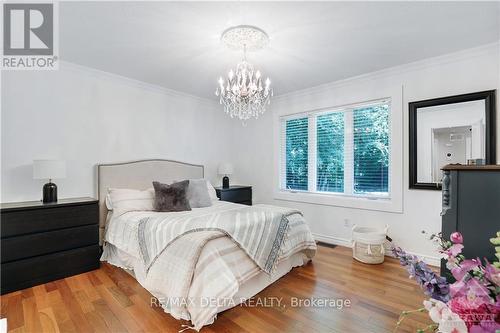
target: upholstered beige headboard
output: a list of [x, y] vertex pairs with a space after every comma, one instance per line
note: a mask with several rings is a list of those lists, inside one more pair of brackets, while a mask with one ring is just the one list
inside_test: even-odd
[[198, 165], [176, 161], [157, 159], [151, 159], [147, 160], [142, 160], [118, 163], [106, 164], [97, 164], [98, 184], [99, 215], [100, 229], [100, 240], [102, 244], [107, 214], [107, 210], [105, 202], [106, 196], [109, 188], [123, 188], [144, 190], [152, 187], [152, 181], [159, 181], [164, 183], [168, 183], [185, 179], [191, 179], [204, 178], [204, 169], [203, 165]]

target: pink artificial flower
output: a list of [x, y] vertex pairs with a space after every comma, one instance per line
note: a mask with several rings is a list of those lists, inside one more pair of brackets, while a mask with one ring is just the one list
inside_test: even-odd
[[485, 301], [484, 298], [474, 298], [461, 296], [461, 297], [452, 298], [449, 303], [449, 306], [452, 312], [458, 315], [465, 323], [468, 328], [470, 328], [483, 322], [485, 323], [489, 321], [495, 321], [496, 315], [494, 312], [495, 311], [491, 304], [489, 300]]
[[461, 233], [459, 232], [454, 232], [450, 235], [450, 239], [452, 243], [457, 244], [462, 244], [463, 242], [463, 237]]
[[451, 270], [453, 277], [458, 281], [462, 280], [465, 275], [471, 270], [479, 266], [480, 262], [477, 260], [473, 259], [469, 259], [461, 262], [459, 266], [457, 266]]
[[438, 300], [432, 299], [428, 300], [424, 300], [423, 304], [425, 308], [428, 312], [431, 319], [432, 320], [436, 323], [440, 323], [442, 319], [442, 315], [443, 309], [448, 309], [447, 305], [443, 302]]
[[463, 244], [454, 244], [448, 249], [447, 249], [446, 253], [450, 256], [451, 256], [455, 257], [461, 253], [463, 248], [464, 248]]
[[466, 295], [466, 292], [467, 290], [465, 282], [462, 280], [457, 280], [456, 282], [450, 285], [450, 295], [452, 298], [457, 297], [462, 297]]
[[445, 333], [467, 333], [468, 331], [467, 326], [463, 320], [455, 313], [448, 308], [444, 308], [442, 312], [442, 319], [439, 324], [438, 328], [438, 332]]
[[465, 298], [470, 302], [462, 304], [464, 305], [476, 307], [484, 303], [490, 303], [490, 299], [489, 292], [488, 288], [481, 283], [477, 280], [472, 278], [473, 279], [463, 279], [456, 282], [450, 285], [450, 293], [452, 300], [455, 298]]
[[499, 331], [500, 331], [500, 324], [496, 322], [489, 320], [487, 321], [481, 321], [479, 324], [471, 326], [469, 333], [495, 333]]
[[456, 314], [451, 311], [447, 304], [441, 301], [433, 299], [423, 301], [425, 309], [429, 312], [430, 317], [435, 323], [439, 324], [438, 331], [444, 333], [467, 333], [467, 327], [463, 320]]
[[447, 269], [449, 269], [451, 271], [458, 266], [459, 262], [457, 258], [452, 256], [447, 256], [446, 259], [447, 260], [446, 265]]
[[[468, 271], [467, 269], [462, 269], [461, 267], [461, 263], [458, 257], [453, 257], [455, 256], [447, 255], [449, 256], [445, 257], [446, 261], [446, 268], [452, 272], [452, 275], [454, 271], [456, 272], [458, 276], [462, 276], [466, 274]], [[462, 277], [458, 278], [455, 279], [461, 279]]]
[[489, 263], [487, 263], [485, 267], [485, 275], [486, 279], [496, 286], [500, 286], [500, 269], [497, 268]]
[[474, 325], [470, 327], [469, 332], [470, 333], [486, 333], [486, 331], [479, 325]]

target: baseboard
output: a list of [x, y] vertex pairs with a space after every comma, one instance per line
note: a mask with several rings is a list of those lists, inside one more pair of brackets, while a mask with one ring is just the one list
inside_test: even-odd
[[[350, 239], [335, 237], [324, 235], [313, 233], [313, 236], [317, 241], [334, 245], [342, 246], [352, 248], [352, 243]], [[420, 254], [415, 252], [407, 251], [407, 253], [414, 255], [420, 258], [429, 265], [439, 267], [440, 265], [440, 258], [432, 256]], [[392, 257], [392, 253], [386, 250], [386, 256]]]
[[352, 245], [350, 240], [341, 238], [324, 235], [313, 233], [313, 237], [318, 241], [329, 244], [342, 246], [351, 248], [353, 246]]
[[337, 246], [337, 245], [316, 240], [317, 241], [315, 241], [317, 245], [331, 248], [336, 248]]

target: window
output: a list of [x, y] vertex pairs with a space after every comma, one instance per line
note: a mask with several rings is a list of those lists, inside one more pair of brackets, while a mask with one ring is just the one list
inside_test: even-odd
[[300, 118], [286, 121], [286, 188], [294, 190], [308, 190], [308, 118]]
[[317, 126], [316, 130], [317, 140], [317, 174], [316, 185], [317, 191], [328, 192], [335, 192], [344, 193], [344, 187], [344, 113], [340, 112], [336, 112], [317, 116]]
[[382, 104], [375, 106], [354, 110], [353, 115], [354, 165], [354, 193], [364, 193], [381, 194], [388, 193], [389, 148], [389, 104]]
[[282, 147], [281, 164], [281, 190], [369, 197], [389, 197], [390, 139], [390, 101], [385, 100], [362, 105], [349, 106], [337, 109], [320, 111], [297, 116], [281, 118], [281, 142]]

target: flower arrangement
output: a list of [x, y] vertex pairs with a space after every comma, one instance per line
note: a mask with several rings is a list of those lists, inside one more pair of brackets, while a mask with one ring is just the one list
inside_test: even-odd
[[[484, 263], [478, 258], [474, 259], [467, 259], [462, 255], [463, 245], [463, 236], [456, 231], [450, 237], [449, 241], [442, 238], [441, 234], [432, 235], [431, 239], [438, 243], [440, 252], [446, 261], [446, 266], [450, 271], [456, 281], [450, 285], [445, 278], [438, 275], [416, 256], [407, 253], [398, 247], [393, 247], [392, 252], [408, 270], [410, 277], [416, 280], [430, 299], [425, 301], [423, 308], [411, 311], [403, 311], [396, 325], [395, 332], [406, 316], [415, 312], [428, 312], [433, 324], [416, 332], [468, 333], [500, 333], [500, 262], [489, 263], [486, 259]], [[500, 231], [490, 241], [495, 246], [496, 256], [500, 260]]]

